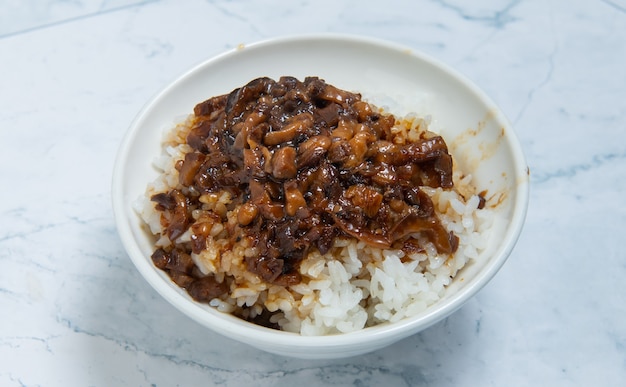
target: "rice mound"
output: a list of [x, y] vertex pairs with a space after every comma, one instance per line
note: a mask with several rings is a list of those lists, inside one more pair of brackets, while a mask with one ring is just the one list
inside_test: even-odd
[[[414, 235], [425, 251], [406, 253], [401, 250], [385, 250], [372, 247], [353, 238], [337, 238], [331, 250], [322, 256], [315, 248], [300, 262], [301, 283], [286, 287], [267, 283], [246, 269], [245, 257], [257, 254], [250, 238], [242, 238], [234, 245], [228, 243], [227, 224], [213, 223], [205, 251], [192, 255], [192, 259], [203, 274], [213, 274], [220, 283], [230, 277], [229, 293], [210, 301], [209, 305], [222, 312], [233, 314], [245, 319], [252, 319], [264, 313], [271, 312], [270, 322], [279, 326], [281, 330], [312, 336], [351, 332], [386, 322], [394, 322], [420, 313], [443, 297], [447, 286], [468, 261], [479, 259], [481, 252], [487, 247], [488, 233], [494, 221], [493, 210], [487, 206], [479, 210], [480, 198], [472, 184], [471, 175], [463, 175], [455, 166], [452, 189], [421, 187], [432, 199], [438, 216], [447, 231], [452, 231], [459, 239], [458, 250], [450, 256], [438, 254], [434, 245], [421, 235]], [[155, 247], [164, 247], [172, 244], [162, 228], [159, 215], [150, 199], [152, 195], [180, 187], [175, 163], [192, 149], [185, 143], [194, 116], [190, 116], [174, 127], [165, 131], [162, 155], [153, 162], [160, 176], [148, 185], [146, 193], [133, 204], [146, 224], [148, 230], [155, 238]], [[230, 208], [231, 194], [224, 192], [202, 196], [203, 209], [193, 212], [194, 219], [199, 219], [204, 211], [225, 215], [228, 223], [236, 223], [238, 207]], [[428, 120], [410, 115], [397, 120], [393, 130], [410, 141], [419, 137], [419, 133], [428, 129]], [[175, 241], [181, 243], [190, 241], [189, 229]]]

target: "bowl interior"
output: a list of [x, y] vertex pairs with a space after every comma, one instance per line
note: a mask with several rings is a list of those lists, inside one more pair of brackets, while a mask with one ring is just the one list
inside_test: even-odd
[[[132, 124], [119, 151], [113, 178], [113, 204], [119, 233], [129, 255], [143, 276], [161, 295], [187, 315], [229, 337], [241, 340], [271, 352], [303, 357], [337, 357], [366, 352], [381, 347], [426, 327], [450, 314], [489, 281], [505, 261], [518, 237], [524, 220], [528, 198], [528, 172], [518, 141], [507, 120], [494, 103], [472, 84], [446, 66], [422, 55], [392, 44], [368, 39], [340, 36], [311, 36], [262, 42], [234, 50], [200, 64], [171, 84], [146, 105]], [[398, 115], [412, 112], [432, 118], [431, 128], [444, 136], [459, 168], [472, 175], [479, 191], [486, 190], [491, 203], [497, 202], [497, 212], [505, 227], [490, 237], [489, 249], [481, 260], [467, 265], [456, 277], [443, 300], [422, 314], [398, 323], [371, 328], [338, 337], [309, 338], [261, 328], [195, 303], [162, 272], [154, 267], [150, 258], [153, 242], [132, 207], [134, 201], [144, 194], [147, 183], [155, 179], [158, 173], [150, 164], [160, 153], [163, 130], [170, 129], [177, 120], [191, 113], [195, 104], [210, 97], [226, 93], [260, 76], [278, 77], [289, 74], [302, 79], [307, 76], [317, 76], [340, 88], [360, 92], [365, 99]], [[273, 343], [268, 348], [266, 339], [270, 336]]]

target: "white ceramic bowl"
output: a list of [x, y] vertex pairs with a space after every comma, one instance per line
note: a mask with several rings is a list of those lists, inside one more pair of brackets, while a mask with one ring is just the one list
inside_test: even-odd
[[[527, 209], [529, 184], [528, 169], [518, 140], [506, 118], [491, 100], [473, 84], [446, 66], [424, 55], [391, 43], [356, 37], [323, 35], [284, 38], [243, 46], [200, 64], [172, 83], [146, 105], [131, 125], [117, 156], [112, 185], [113, 208], [120, 237], [131, 259], [141, 274], [157, 292], [186, 315], [218, 333], [272, 353], [303, 358], [339, 358], [365, 353], [381, 348], [424, 329], [450, 315], [474, 295], [496, 274], [511, 252], [522, 229]], [[382, 325], [347, 334], [317, 337], [309, 337], [263, 328], [195, 302], [152, 263], [150, 256], [153, 250], [152, 240], [142, 227], [142, 222], [132, 207], [132, 203], [145, 192], [146, 185], [158, 175], [151, 163], [161, 152], [162, 131], [180, 117], [191, 113], [195, 104], [212, 96], [226, 93], [260, 76], [278, 78], [283, 75], [292, 75], [302, 79], [306, 76], [317, 76], [338, 87], [362, 93], [363, 97], [380, 106], [399, 106], [391, 113], [404, 114], [411, 111], [432, 117], [432, 128], [444, 136], [459, 166], [472, 173], [479, 190], [487, 190], [499, 197], [498, 212], [509, 223], [502, 233], [490, 236], [489, 249], [477, 263], [468, 264], [455, 278], [443, 299], [419, 315], [395, 323]]]

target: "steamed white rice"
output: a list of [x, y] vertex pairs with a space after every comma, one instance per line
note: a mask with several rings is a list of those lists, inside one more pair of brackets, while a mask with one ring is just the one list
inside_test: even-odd
[[[432, 199], [439, 217], [445, 228], [459, 237], [459, 249], [451, 256], [439, 255], [434, 245], [421, 235], [414, 235], [425, 248], [425, 252], [406, 254], [400, 250], [384, 250], [371, 247], [354, 239], [338, 239], [328, 254], [322, 255], [315, 249], [300, 263], [301, 283], [287, 287], [265, 283], [257, 276], [246, 269], [244, 256], [254, 256], [256, 252], [249, 239], [244, 238], [232, 248], [227, 246], [227, 237], [224, 224], [213, 224], [206, 249], [199, 254], [191, 254], [194, 261], [203, 274], [213, 274], [219, 282], [230, 278], [230, 292], [209, 302], [217, 310], [247, 318], [253, 318], [265, 309], [272, 313], [271, 322], [278, 324], [282, 330], [308, 335], [324, 335], [354, 331], [381, 323], [397, 321], [420, 313], [443, 297], [446, 289], [459, 270], [472, 260], [477, 260], [487, 246], [488, 232], [493, 221], [493, 211], [487, 207], [478, 210], [480, 200], [472, 185], [471, 176], [454, 170], [454, 190], [421, 187]], [[160, 216], [150, 199], [153, 194], [179, 188], [178, 173], [174, 166], [191, 149], [185, 144], [191, 118], [166, 131], [162, 156], [154, 161], [155, 166], [162, 174], [148, 186], [147, 193], [136, 202], [136, 207], [155, 239], [155, 247], [163, 247], [171, 244], [161, 227]], [[229, 210], [230, 196], [227, 192], [202, 196], [203, 210], [226, 214], [228, 222], [236, 223], [236, 208]], [[419, 136], [419, 131], [426, 130], [427, 122], [421, 118], [409, 117], [393, 129], [410, 141]], [[191, 236], [186, 232], [176, 242], [187, 242]], [[202, 211], [195, 211], [194, 218], [200, 217]]]

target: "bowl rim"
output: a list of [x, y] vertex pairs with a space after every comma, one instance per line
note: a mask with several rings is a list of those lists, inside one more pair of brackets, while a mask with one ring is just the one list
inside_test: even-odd
[[[367, 338], [369, 342], [415, 333], [426, 328], [450, 315], [471, 298], [491, 280], [504, 264], [518, 240], [524, 224], [529, 204], [529, 171], [520, 142], [510, 122], [496, 104], [477, 86], [461, 73], [435, 58], [414, 49], [391, 41], [358, 35], [325, 33], [281, 36], [241, 45], [202, 61], [177, 77], [148, 101], [135, 116], [123, 138], [115, 158], [111, 188], [113, 212], [118, 233], [126, 252], [144, 279], [167, 301], [190, 318], [224, 336], [239, 340], [252, 339], [249, 343], [254, 345], [254, 341], [264, 342], [263, 337], [271, 338], [273, 346], [286, 347], [303, 346], [309, 348], [332, 348], [357, 345]], [[124, 193], [123, 175], [130, 149], [141, 122], [154, 106], [179, 83], [205, 68], [223, 60], [227, 60], [246, 50], [253, 50], [294, 42], [304, 43], [317, 42], [339, 42], [370, 46], [377, 49], [398, 51], [438, 68], [449, 77], [462, 84], [485, 105], [496, 107], [499, 113], [498, 118], [506, 129], [505, 139], [517, 174], [516, 178], [524, 180], [515, 184], [515, 202], [511, 210], [511, 217], [501, 245], [494, 253], [490, 263], [464, 286], [464, 290], [428, 307], [424, 313], [392, 323], [385, 323], [348, 333], [320, 336], [308, 336], [265, 328], [218, 311], [206, 313], [208, 306], [202, 306], [166, 285], [154, 266], [147, 260], [133, 236], [132, 230], [127, 220]]]

